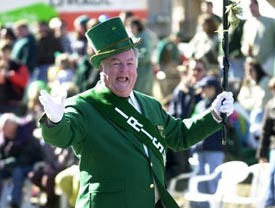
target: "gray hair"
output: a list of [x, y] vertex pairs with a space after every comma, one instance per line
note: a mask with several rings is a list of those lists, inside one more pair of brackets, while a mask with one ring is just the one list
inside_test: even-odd
[[0, 115], [0, 132], [2, 131], [5, 125], [8, 121], [18, 124], [19, 122], [19, 120], [17, 116], [13, 113], [2, 113], [4, 114]]

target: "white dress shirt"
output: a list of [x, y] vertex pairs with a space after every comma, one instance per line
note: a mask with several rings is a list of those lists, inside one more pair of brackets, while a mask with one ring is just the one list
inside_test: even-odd
[[[136, 98], [135, 97], [133, 92], [131, 92], [130, 97], [128, 100], [128, 101], [138, 112], [142, 114], [140, 106]], [[156, 185], [155, 180], [154, 183], [156, 188], [155, 189], [155, 203], [157, 203], [157, 202], [160, 198], [159, 192]], [[146, 155], [149, 157], [148, 149], [146, 145], [144, 144], [143, 144]]]

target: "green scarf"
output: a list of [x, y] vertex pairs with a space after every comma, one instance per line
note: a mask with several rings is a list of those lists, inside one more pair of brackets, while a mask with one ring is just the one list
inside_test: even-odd
[[151, 122], [151, 121], [138, 112], [133, 106], [129, 103], [127, 98], [122, 98], [115, 95], [106, 87], [102, 87], [98, 88], [94, 88], [89, 91], [89, 94], [81, 96], [84, 98], [93, 106], [105, 117], [112, 121], [119, 126], [124, 129], [128, 130], [136, 136], [139, 140], [150, 148], [161, 162], [164, 168], [166, 152], [167, 148], [167, 144], [164, 138], [160, 134], [156, 128]]

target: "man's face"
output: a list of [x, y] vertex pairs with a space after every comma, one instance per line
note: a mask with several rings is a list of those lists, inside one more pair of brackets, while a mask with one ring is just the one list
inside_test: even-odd
[[16, 28], [15, 27], [14, 33], [15, 31], [15, 35], [19, 38], [20, 38], [24, 37], [28, 35], [28, 29], [24, 26], [20, 26]]
[[137, 61], [136, 56], [134, 50], [129, 50], [110, 57], [103, 60], [100, 67], [101, 73], [101, 79], [110, 90], [115, 94], [120, 97], [128, 97], [133, 89], [137, 78]]
[[257, 15], [259, 11], [259, 8], [256, 2], [254, 1], [256, 0], [251, 0], [249, 5], [250, 11], [253, 16]]
[[216, 94], [216, 90], [214, 86], [204, 86], [203, 88], [202, 86], [201, 96], [206, 99], [212, 99]]
[[196, 82], [200, 81], [202, 78], [206, 76], [206, 70], [203, 64], [199, 62], [193, 61], [190, 64], [190, 68], [192, 72], [193, 78], [194, 80], [192, 81]]
[[17, 124], [15, 122], [8, 120], [7, 120], [3, 128], [3, 133], [5, 138], [9, 139], [13, 139], [15, 136], [17, 128]]

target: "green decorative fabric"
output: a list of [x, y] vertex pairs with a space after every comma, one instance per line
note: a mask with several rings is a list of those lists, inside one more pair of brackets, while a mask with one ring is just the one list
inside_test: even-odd
[[101, 90], [95, 89], [91, 90], [91, 96], [85, 97], [83, 98], [88, 100], [102, 115], [114, 122], [122, 128], [127, 129], [131, 132], [154, 152], [161, 162], [164, 168], [166, 151], [167, 149], [167, 144], [165, 140], [159, 133], [155, 127], [148, 119], [143, 116], [128, 102], [127, 98], [122, 98], [118, 97], [111, 92], [108, 88], [101, 88]]
[[29, 22], [35, 22], [40, 21], [42, 20], [47, 21], [54, 17], [58, 17], [58, 12], [51, 6], [49, 4], [43, 3], [36, 3], [23, 7], [17, 8], [12, 10], [6, 11], [0, 13], [0, 25], [10, 24], [15, 22], [19, 20], [25, 19]]

